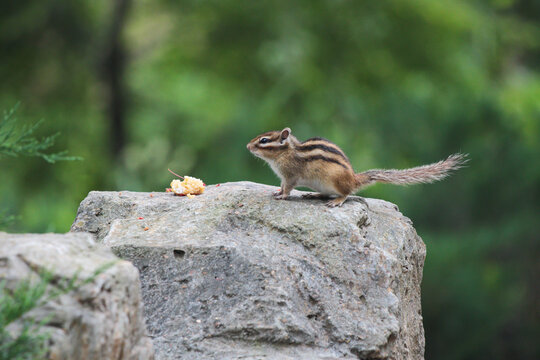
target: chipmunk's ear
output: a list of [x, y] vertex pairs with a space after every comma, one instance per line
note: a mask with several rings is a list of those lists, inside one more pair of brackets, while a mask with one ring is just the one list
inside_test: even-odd
[[291, 132], [291, 129], [289, 128], [284, 128], [281, 132], [280, 136], [281, 140], [282, 141], [286, 140], [289, 136]]

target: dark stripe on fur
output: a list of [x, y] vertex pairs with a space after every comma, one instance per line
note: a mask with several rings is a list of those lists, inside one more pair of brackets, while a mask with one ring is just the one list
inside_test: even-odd
[[303, 144], [304, 144], [311, 141], [322, 141], [320, 140], [331, 143], [328, 139], [320, 137], [312, 137], [314, 138], [310, 138], [304, 141]]
[[321, 144], [303, 145], [303, 144], [296, 148], [298, 149], [297, 150], [304, 152], [302, 151], [308, 151], [316, 149], [320, 149], [324, 151], [332, 153], [338, 155], [342, 157], [346, 160], [348, 161], [347, 157], [340, 151], [338, 149]]
[[307, 162], [319, 160], [335, 163], [345, 168], [346, 169], [348, 169], [348, 167], [339, 161], [339, 160], [323, 156], [324, 155], [313, 155], [315, 156], [303, 157], [297, 157], [299, 160]]

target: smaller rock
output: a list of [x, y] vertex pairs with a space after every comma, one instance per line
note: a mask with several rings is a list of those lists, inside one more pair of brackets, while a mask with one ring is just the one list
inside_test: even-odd
[[[48, 359], [135, 359], [142, 360], [154, 358], [152, 343], [146, 335], [142, 312], [140, 285], [137, 269], [129, 262], [118, 259], [109, 249], [96, 244], [90, 234], [9, 234], [0, 232], [0, 280], [5, 280], [7, 289], [13, 289], [24, 279], [38, 282], [38, 272], [45, 269], [53, 273], [53, 280], [71, 279], [75, 276], [81, 280], [88, 279], [103, 265], [113, 263], [110, 267], [96, 277], [93, 281], [54, 299], [41, 306], [30, 311], [27, 315], [38, 322], [47, 319], [42, 331], [51, 335], [48, 350]], [[8, 326], [8, 331], [15, 335], [22, 325], [17, 321]], [[51, 283], [50, 290], [55, 286]]]

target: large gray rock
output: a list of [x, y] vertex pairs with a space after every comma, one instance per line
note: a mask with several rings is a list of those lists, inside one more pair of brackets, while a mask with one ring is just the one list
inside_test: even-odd
[[423, 359], [424, 339], [420, 300], [420, 285], [425, 254], [425, 246], [406, 217], [399, 213], [396, 206], [385, 201], [352, 197], [340, 208], [326, 208], [324, 201], [301, 199], [296, 190], [289, 201], [274, 200], [271, 195], [275, 187], [246, 182], [209, 186], [204, 194], [191, 199], [166, 193], [91, 192], [81, 205], [71, 231], [89, 231], [121, 257], [132, 261], [140, 270], [147, 327], [153, 339], [157, 359]]
[[[7, 289], [14, 289], [23, 280], [39, 281], [38, 271], [47, 270], [53, 272], [53, 281], [49, 286], [50, 292], [55, 287], [55, 283], [61, 279], [72, 279], [77, 272], [77, 278], [81, 281], [92, 277], [96, 270], [106, 264], [113, 264], [109, 268], [97, 276], [94, 280], [31, 311], [26, 315], [39, 322], [45, 319], [46, 325], [40, 329], [51, 335], [48, 358], [57, 360], [64, 359], [96, 360], [107, 359], [133, 359], [142, 360], [154, 358], [151, 340], [145, 334], [138, 271], [133, 265], [114, 256], [109, 249], [103, 246], [97, 246], [90, 234], [14, 234], [0, 233], [0, 279], [5, 280]], [[21, 323], [17, 321], [9, 325], [8, 329], [14, 336], [20, 332]]]

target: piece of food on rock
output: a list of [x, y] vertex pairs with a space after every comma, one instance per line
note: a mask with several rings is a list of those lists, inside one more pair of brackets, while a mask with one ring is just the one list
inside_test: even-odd
[[205, 188], [203, 181], [197, 178], [192, 177], [188, 176], [184, 176], [183, 182], [177, 179], [172, 180], [170, 186], [173, 192], [177, 195], [186, 195], [191, 198], [194, 195], [199, 195], [203, 193]]

